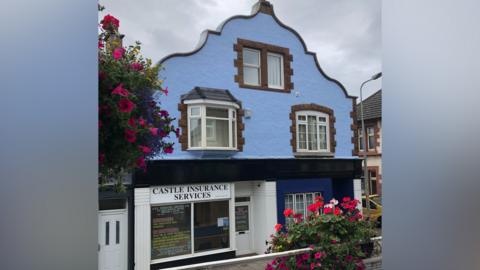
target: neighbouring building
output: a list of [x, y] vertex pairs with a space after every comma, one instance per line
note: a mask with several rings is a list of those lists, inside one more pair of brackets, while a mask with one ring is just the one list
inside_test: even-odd
[[[358, 134], [359, 156], [362, 158], [366, 150], [367, 160], [367, 168], [370, 181], [370, 195], [382, 195], [382, 117], [381, 113], [382, 109], [381, 103], [382, 99], [382, 90], [379, 90], [367, 98], [363, 102], [364, 119], [365, 129], [365, 134], [362, 135], [360, 109], [360, 102], [357, 106]], [[365, 151], [363, 136], [367, 137], [367, 146]], [[362, 181], [362, 194], [364, 191], [364, 184]]]
[[[113, 267], [107, 269], [155, 269], [229, 258], [241, 255], [264, 253], [276, 223], [285, 223], [283, 212], [287, 207], [303, 214], [316, 195], [322, 195], [326, 200], [348, 196], [361, 199], [361, 160], [357, 155], [357, 133], [356, 98], [349, 95], [341, 83], [325, 74], [319, 64], [315, 53], [308, 51], [305, 43], [297, 32], [284, 24], [275, 16], [272, 4], [267, 1], [259, 1], [253, 6], [252, 14], [231, 17], [221, 24], [216, 31], [204, 31], [197, 48], [187, 53], [176, 53], [163, 58], [160, 62], [165, 69], [161, 74], [170, 89], [168, 96], [161, 99], [161, 106], [177, 119], [181, 134], [179, 138], [170, 138], [175, 144], [174, 153], [147, 162], [147, 172], [140, 171], [135, 173], [126, 196], [117, 199], [111, 194], [105, 197], [105, 201], [121, 203], [125, 220], [100, 219], [100, 242], [119, 243], [123, 239], [127, 240], [118, 252], [103, 260], [125, 259], [125, 268]], [[110, 206], [107, 211], [114, 211], [115, 206]]]

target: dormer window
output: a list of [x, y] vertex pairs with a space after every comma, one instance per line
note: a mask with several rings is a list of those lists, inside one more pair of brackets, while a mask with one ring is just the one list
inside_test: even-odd
[[241, 88], [247, 88], [272, 91], [289, 93], [293, 86], [291, 82], [291, 76], [293, 73], [291, 66], [292, 57], [289, 52], [289, 49], [273, 45], [252, 41], [242, 39], [238, 39], [234, 47], [237, 52], [237, 58], [234, 63], [238, 71], [235, 80]]
[[182, 114], [179, 120], [179, 125], [182, 131], [179, 140], [182, 146], [182, 150], [220, 150], [243, 151], [244, 138], [242, 138], [243, 130], [241, 103], [227, 90], [198, 87], [195, 88], [181, 97], [182, 100], [178, 107]]

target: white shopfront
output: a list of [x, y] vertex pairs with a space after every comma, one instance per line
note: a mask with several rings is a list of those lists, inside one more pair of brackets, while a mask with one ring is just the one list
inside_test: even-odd
[[143, 188], [135, 188], [134, 197], [135, 210], [134, 225], [134, 253], [135, 269], [148, 270], [151, 265], [228, 252], [233, 252], [237, 255], [241, 255], [253, 253], [263, 253], [265, 249], [265, 241], [272, 232], [276, 219], [275, 182], [254, 181], [231, 183], [209, 183], [147, 187]]

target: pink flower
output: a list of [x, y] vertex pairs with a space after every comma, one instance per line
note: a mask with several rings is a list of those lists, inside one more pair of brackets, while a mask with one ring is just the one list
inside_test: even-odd
[[314, 204], [309, 204], [311, 205], [307, 206], [307, 210], [311, 212], [316, 212], [318, 209], [318, 205], [316, 203], [312, 203]]
[[129, 113], [134, 109], [135, 105], [135, 104], [128, 99], [124, 98], [118, 102], [118, 107], [120, 112]]
[[319, 259], [323, 256], [322, 255], [320, 252], [316, 252], [314, 256], [316, 260], [317, 259]]
[[166, 146], [168, 147], [164, 147], [164, 153], [169, 154], [173, 153], [173, 147], [171, 146]]
[[158, 134], [158, 128], [150, 128], [150, 131], [153, 136], [157, 136]]
[[127, 129], [125, 129], [125, 138], [128, 142], [132, 143], [136, 141], [136, 135], [135, 131]]
[[341, 200], [344, 202], [348, 202], [351, 201], [350, 197], [345, 197]]
[[332, 213], [333, 212], [332, 208], [327, 207], [323, 209], [323, 213], [326, 214]]
[[151, 152], [151, 149], [148, 147], [140, 145], [139, 148], [144, 154], [147, 154]]
[[293, 212], [293, 210], [289, 208], [288, 208], [286, 209], [285, 209], [283, 213], [285, 217], [289, 217], [292, 216]]
[[127, 90], [123, 88], [123, 84], [121, 82], [111, 93], [115, 95], [118, 95], [126, 97], [130, 94]]
[[180, 134], [180, 129], [178, 128], [176, 128], [175, 133], [177, 138], [179, 138]]
[[315, 263], [312, 262], [310, 265], [310, 269], [313, 270], [315, 267]]
[[166, 137], [167, 135], [167, 134], [164, 130], [160, 130], [159, 132], [159, 136], [162, 138]]
[[131, 64], [130, 67], [130, 68], [134, 70], [139, 71], [143, 70], [143, 65], [141, 63], [135, 62]]
[[276, 232], [279, 232], [282, 228], [283, 226], [280, 224], [276, 224], [274, 228]]
[[302, 255], [302, 259], [304, 260], [308, 260], [310, 258], [310, 254], [309, 253], [305, 253]]
[[136, 128], [136, 122], [134, 118], [133, 117], [128, 120], [128, 125], [133, 128]]
[[117, 60], [123, 57], [124, 53], [125, 53], [125, 49], [120, 47], [119, 48], [115, 48], [113, 52], [113, 57], [116, 61]]
[[144, 157], [139, 157], [136, 162], [137, 167], [139, 168], [143, 168], [144, 170], [146, 169], [146, 165]]
[[159, 114], [160, 114], [160, 116], [164, 117], [168, 117], [169, 115], [168, 111], [162, 110], [161, 110]]
[[103, 40], [98, 40], [98, 48], [100, 49], [104, 47], [104, 45], [102, 41]]
[[144, 119], [143, 119], [141, 116], [138, 120], [139, 125], [143, 127], [145, 127], [146, 124]]

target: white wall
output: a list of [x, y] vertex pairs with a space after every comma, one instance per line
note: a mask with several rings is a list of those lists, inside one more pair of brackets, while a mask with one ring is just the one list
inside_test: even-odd
[[276, 182], [258, 181], [254, 183], [253, 191], [254, 211], [254, 249], [257, 254], [263, 254], [266, 250], [267, 246], [264, 241], [270, 240], [270, 235], [274, 233], [274, 227], [277, 222], [277, 214], [276, 191]]

